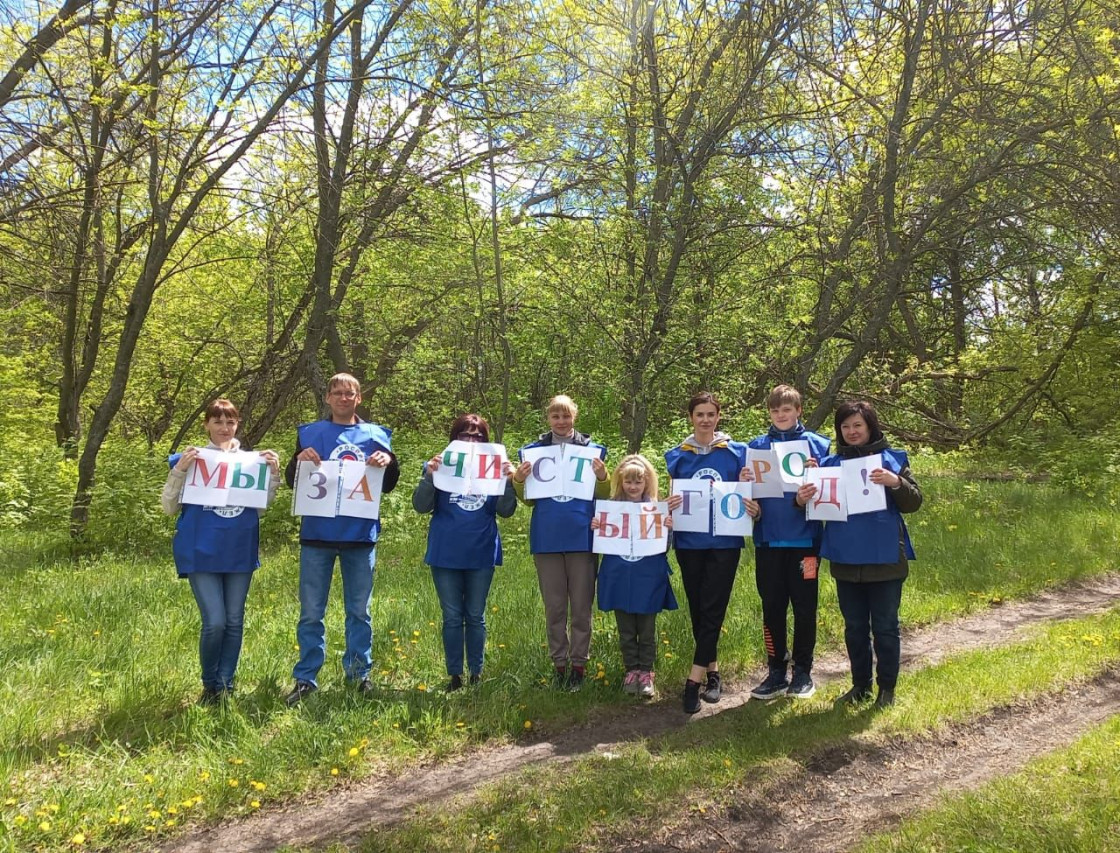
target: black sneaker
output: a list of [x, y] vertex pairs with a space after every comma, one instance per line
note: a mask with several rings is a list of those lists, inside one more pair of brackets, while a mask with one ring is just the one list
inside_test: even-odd
[[836, 699], [834, 704], [837, 706], [856, 705], [870, 701], [872, 697], [872, 692], [869, 685], [855, 685], [848, 691]]
[[778, 698], [787, 694], [790, 685], [786, 675], [786, 670], [784, 666], [780, 668], [771, 667], [768, 676], [756, 687], [750, 693], [751, 698], [767, 701]]
[[879, 708], [888, 708], [894, 705], [895, 701], [895, 691], [892, 689], [880, 688], [874, 704]]
[[688, 714], [693, 714], [698, 712], [701, 708], [700, 695], [701, 684], [690, 679], [685, 681], [682, 697], [682, 703], [684, 712]]
[[480, 684], [481, 680], [481, 673], [471, 673], [469, 677], [469, 685], [474, 686]]
[[796, 699], [810, 699], [815, 693], [815, 685], [808, 671], [794, 667], [793, 675], [788, 688], [787, 695]]
[[707, 674], [707, 679], [705, 687], [701, 693], [701, 698], [706, 702], [711, 703], [715, 703], [719, 701], [721, 696], [721, 677], [719, 671], [709, 671]]
[[579, 692], [582, 688], [585, 678], [585, 671], [583, 667], [573, 665], [568, 677], [567, 688], [570, 692]]
[[553, 678], [553, 685], [556, 689], [565, 690], [568, 688], [568, 675], [566, 667], [556, 667]]
[[374, 688], [373, 684], [369, 678], [365, 677], [356, 683], [356, 690], [361, 694], [371, 694], [374, 692]]
[[460, 690], [463, 686], [462, 676], [459, 674], [451, 676], [449, 681], [445, 688], [445, 692], [450, 693]]
[[286, 698], [286, 704], [290, 707], [297, 705], [307, 696], [317, 691], [317, 687], [313, 683], [305, 681], [297, 681], [294, 687]]
[[224, 693], [221, 689], [208, 686], [204, 686], [202, 693], [198, 700], [198, 704], [204, 706], [214, 706], [220, 704]]

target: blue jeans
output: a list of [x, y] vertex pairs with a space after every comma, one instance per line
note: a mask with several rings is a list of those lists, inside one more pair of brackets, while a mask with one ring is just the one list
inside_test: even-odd
[[442, 635], [448, 675], [459, 675], [463, 674], [464, 644], [470, 674], [478, 674], [482, 672], [486, 634], [485, 611], [488, 594], [494, 574], [494, 568], [463, 570], [432, 567], [432, 575], [442, 611]]
[[252, 572], [195, 572], [187, 576], [201, 615], [199, 650], [203, 686], [213, 690], [231, 690], [242, 646], [245, 603], [252, 578]]
[[853, 686], [870, 687], [872, 680], [872, 647], [874, 647], [876, 679], [879, 687], [891, 690], [895, 689], [900, 667], [900, 644], [899, 611], [904, 579], [877, 582], [857, 583], [836, 580], [836, 587], [839, 606], [845, 622], [845, 640], [851, 667]]
[[300, 658], [293, 670], [295, 680], [317, 684], [317, 676], [325, 660], [326, 648], [326, 633], [324, 621], [336, 557], [339, 563], [343, 587], [346, 650], [342, 661], [346, 679], [359, 680], [368, 677], [372, 662], [372, 634], [370, 610], [375, 566], [375, 545], [365, 547], [349, 548], [301, 546], [299, 592], [301, 611], [297, 631]]

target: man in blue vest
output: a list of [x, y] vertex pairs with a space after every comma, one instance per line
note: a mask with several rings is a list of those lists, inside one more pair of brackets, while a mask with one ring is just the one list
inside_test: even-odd
[[[325, 660], [326, 647], [325, 614], [336, 558], [339, 563], [343, 586], [346, 650], [342, 660], [346, 679], [364, 693], [371, 692], [372, 634], [370, 610], [375, 562], [375, 547], [380, 529], [380, 521], [341, 516], [329, 518], [304, 516], [301, 523], [299, 596], [301, 612], [296, 634], [301, 657], [293, 670], [295, 685], [287, 697], [287, 704], [294, 705], [318, 689], [317, 675]], [[362, 399], [359, 382], [350, 374], [340, 373], [330, 378], [325, 399], [331, 418], [299, 426], [296, 450], [286, 469], [286, 482], [292, 487], [298, 461], [354, 460], [385, 469], [382, 492], [391, 492], [400, 477], [399, 464], [390, 447], [390, 429], [360, 420], [356, 410]]]

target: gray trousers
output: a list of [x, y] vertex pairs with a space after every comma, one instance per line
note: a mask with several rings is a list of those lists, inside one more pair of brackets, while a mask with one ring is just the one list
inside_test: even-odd
[[550, 657], [556, 667], [566, 667], [569, 662], [574, 666], [585, 666], [589, 658], [593, 604], [597, 569], [596, 556], [589, 551], [533, 554], [546, 616], [546, 626]]
[[635, 669], [652, 673], [655, 662], [657, 644], [656, 625], [657, 613], [637, 614], [616, 610], [615, 614], [618, 630], [620, 647], [624, 665], [627, 672]]

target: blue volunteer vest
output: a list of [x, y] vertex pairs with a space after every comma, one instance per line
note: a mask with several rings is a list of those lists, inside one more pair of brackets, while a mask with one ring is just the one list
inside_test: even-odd
[[[591, 552], [592, 536], [590, 525], [594, 509], [594, 501], [569, 498], [543, 498], [534, 500], [530, 524], [530, 553]], [[605, 460], [608, 451], [605, 447], [590, 441], [586, 446], [598, 450], [599, 458]], [[522, 447], [519, 454], [526, 449], [551, 445], [539, 440]]]
[[[217, 507], [182, 504], [172, 545], [176, 568], [181, 578], [196, 572], [233, 573], [252, 572], [259, 566], [259, 515], [256, 509], [241, 507]], [[173, 454], [169, 459], [169, 466], [174, 467], [182, 454]]]
[[[727, 441], [706, 454], [702, 455], [690, 450], [683, 444], [666, 452], [665, 457], [668, 473], [672, 479], [704, 479], [725, 482], [738, 481], [740, 470], [746, 465], [746, 445], [735, 441]], [[713, 515], [706, 533], [699, 532], [673, 531], [674, 547], [679, 550], [723, 549], [742, 549], [744, 542], [742, 536], [717, 536], [712, 533], [714, 522]]]
[[465, 495], [453, 494], [437, 489], [434, 508], [429, 526], [425, 564], [434, 567], [448, 569], [477, 570], [491, 568], [502, 563], [502, 548], [496, 517], [497, 496]]
[[[823, 524], [819, 521], [806, 519], [804, 510], [795, 505], [793, 491], [780, 498], [758, 498], [763, 512], [754, 525], [753, 540], [756, 545], [780, 542], [808, 541], [819, 546]], [[798, 433], [790, 432], [785, 440], [808, 440], [812, 457], [819, 461], [828, 455], [830, 440], [808, 430], [804, 430]], [[754, 439], [749, 443], [748, 448], [770, 450], [774, 439], [768, 433]]]
[[[327, 419], [303, 425], [298, 428], [299, 445], [303, 448], [313, 447], [323, 460], [349, 460], [364, 461], [377, 450], [391, 452], [391, 430], [377, 424], [361, 422], [349, 425], [335, 424]], [[304, 516], [301, 523], [301, 540], [347, 543], [376, 543], [380, 529], [380, 521], [339, 516], [331, 518]]]
[[607, 611], [619, 610], [628, 613], [645, 614], [677, 609], [678, 605], [669, 581], [671, 569], [665, 552], [630, 561], [620, 555], [602, 555], [597, 582], [598, 608]]
[[[820, 555], [835, 563], [855, 565], [872, 564], [893, 564], [899, 561], [899, 545], [901, 539], [907, 559], [916, 559], [904, 519], [894, 502], [890, 489], [887, 489], [887, 509], [850, 516], [847, 521], [830, 521], [825, 524]], [[909, 464], [905, 451], [888, 449], [882, 452], [884, 467], [896, 474]], [[843, 459], [838, 455], [831, 455], [822, 460], [821, 467], [839, 467]]]

